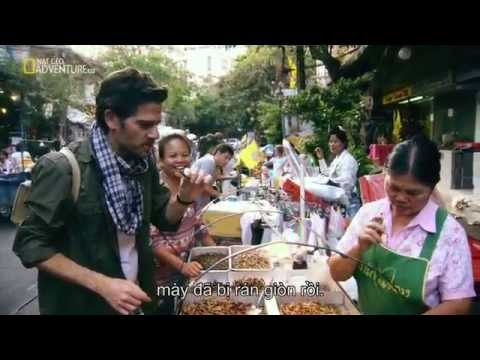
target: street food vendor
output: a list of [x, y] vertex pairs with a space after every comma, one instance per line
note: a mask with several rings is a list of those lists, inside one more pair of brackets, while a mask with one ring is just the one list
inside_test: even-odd
[[285, 153], [285, 151], [282, 145], [279, 145], [275, 146], [275, 153], [271, 161], [273, 165], [273, 175], [274, 177], [278, 177], [282, 175], [286, 170], [287, 165], [288, 167], [288, 158]]
[[274, 149], [274, 156], [263, 164], [269, 169], [273, 170], [270, 172], [272, 177], [274, 186], [276, 187], [281, 176], [288, 171], [288, 157], [286, 156], [284, 147], [281, 145], [276, 145]]
[[329, 166], [327, 166], [322, 149], [316, 147], [315, 152], [319, 162], [320, 173], [329, 178], [329, 185], [338, 186], [345, 190], [346, 195], [350, 203], [349, 214], [352, 218], [358, 208], [358, 207], [353, 206], [359, 203], [357, 194], [354, 191], [357, 181], [358, 163], [356, 160], [347, 149], [348, 143], [347, 133], [339, 126], [329, 131], [329, 149], [334, 158], [333, 159]]
[[335, 255], [329, 259], [330, 272], [334, 280], [341, 281], [354, 277], [358, 283], [360, 311], [365, 314], [468, 314], [471, 298], [475, 296], [470, 251], [465, 231], [459, 223], [442, 208], [437, 205], [431, 198], [433, 191], [440, 178], [440, 153], [435, 143], [420, 135], [400, 144], [395, 147], [388, 162], [385, 183], [386, 198], [366, 204], [360, 209], [338, 245], [338, 250], [356, 259], [360, 259], [362, 263]]
[[[174, 232], [160, 230], [152, 225], [150, 234], [152, 243], [152, 247], [156, 260], [155, 279], [157, 286], [171, 286], [175, 285], [181, 286], [187, 278], [193, 278], [200, 275], [202, 267], [197, 261], [188, 262], [187, 258], [190, 251], [195, 245], [197, 240], [205, 246], [212, 246], [216, 245], [206, 229], [201, 231], [202, 223], [199, 218], [199, 207], [197, 203], [185, 203], [183, 204], [188, 207], [181, 221], [178, 229]], [[160, 170], [160, 183], [167, 187], [172, 194], [177, 194], [182, 182], [182, 176], [180, 172], [185, 168], [190, 167], [192, 160], [191, 142], [183, 134], [173, 133], [162, 138], [158, 144], [158, 154]], [[164, 296], [160, 305], [160, 311], [170, 314], [173, 310], [173, 297]]]
[[[197, 170], [201, 170], [205, 173], [211, 176], [216, 180], [220, 177], [217, 168], [223, 169], [230, 161], [234, 156], [234, 150], [229, 144], [221, 143], [215, 147], [212, 154], [208, 153], [203, 156], [194, 163], [192, 167]], [[217, 198], [221, 196], [222, 193], [212, 187], [206, 187], [204, 193], [197, 202], [197, 203], [201, 209], [208, 204], [212, 198]]]

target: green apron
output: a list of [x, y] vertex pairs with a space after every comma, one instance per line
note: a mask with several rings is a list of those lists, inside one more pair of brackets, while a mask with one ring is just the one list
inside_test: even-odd
[[420, 314], [430, 309], [425, 303], [425, 286], [431, 258], [447, 215], [446, 210], [438, 208], [436, 215], [436, 232], [428, 234], [419, 257], [418, 258], [401, 255], [390, 250], [380, 245], [374, 245], [362, 254], [362, 262], [370, 265], [373, 269], [362, 264], [358, 265], [354, 275], [358, 286], [360, 311], [365, 315], [388, 314], [397, 315], [404, 314]]

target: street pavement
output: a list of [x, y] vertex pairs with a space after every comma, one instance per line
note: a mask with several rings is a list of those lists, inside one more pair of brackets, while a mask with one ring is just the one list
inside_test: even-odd
[[4, 219], [0, 219], [0, 315], [9, 315], [13, 314], [24, 315], [35, 315], [39, 313], [38, 306], [38, 302], [36, 298], [37, 292], [37, 269], [25, 269], [18, 258], [12, 251], [12, 247], [16, 231], [16, 226], [8, 222]]

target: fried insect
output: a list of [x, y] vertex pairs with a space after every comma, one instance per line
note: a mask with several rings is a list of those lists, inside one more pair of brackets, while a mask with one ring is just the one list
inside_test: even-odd
[[[218, 261], [227, 256], [222, 254], [206, 253], [208, 254], [204, 254], [196, 256], [192, 259], [192, 261], [196, 261], [200, 263], [205, 271], [207, 269], [211, 266]], [[228, 270], [228, 260], [224, 260], [219, 264], [215, 266], [213, 270]]]
[[233, 301], [229, 299], [208, 299], [198, 303], [185, 305], [182, 312], [186, 315], [247, 315], [251, 308], [251, 305], [243, 303]]
[[[371, 220], [374, 222], [380, 225], [384, 225], [384, 214], [382, 213], [380, 213], [380, 216], [375, 217]], [[381, 240], [383, 244], [386, 244], [387, 240], [387, 236], [386, 236], [385, 232], [383, 232], [379, 235], [381, 236]]]
[[257, 289], [258, 291], [262, 291], [265, 287], [265, 282], [263, 279], [259, 278], [241, 278], [243, 279], [235, 280], [232, 286], [234, 288], [243, 288], [245, 287], [251, 290], [253, 289]]
[[281, 304], [280, 306], [280, 310], [283, 315], [337, 315], [341, 314], [341, 313], [338, 307], [334, 305], [324, 305], [318, 302], [301, 302], [297, 303]]
[[239, 255], [233, 259], [233, 267], [237, 269], [270, 269], [271, 265], [267, 257], [258, 252], [250, 252], [252, 253], [247, 253]]

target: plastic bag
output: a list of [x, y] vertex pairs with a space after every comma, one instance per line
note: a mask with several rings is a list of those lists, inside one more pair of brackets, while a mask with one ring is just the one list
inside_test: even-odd
[[327, 231], [327, 242], [331, 248], [337, 249], [336, 248], [340, 239], [343, 235], [346, 229], [346, 221], [345, 217], [341, 214], [341, 209], [331, 206], [330, 211], [328, 224]]
[[343, 204], [347, 204], [347, 200], [345, 190], [339, 187], [332, 186], [324, 184], [323, 181], [319, 181], [314, 178], [305, 178], [305, 190], [321, 198], [326, 201], [331, 202], [338, 202]]
[[[282, 179], [281, 188], [287, 193], [291, 199], [291, 201], [298, 202], [300, 198], [300, 187], [298, 183], [290, 178], [287, 177]], [[317, 204], [322, 207], [328, 206], [325, 200], [315, 195], [311, 192], [305, 189], [305, 199], [307, 203]]]
[[300, 243], [300, 238], [298, 234], [292, 229], [290, 228], [286, 228], [283, 233], [282, 236], [282, 237], [284, 241]]
[[316, 213], [312, 213], [310, 217], [311, 225], [311, 229], [308, 240], [308, 244], [318, 246], [323, 246], [326, 242], [326, 219], [321, 217]]

